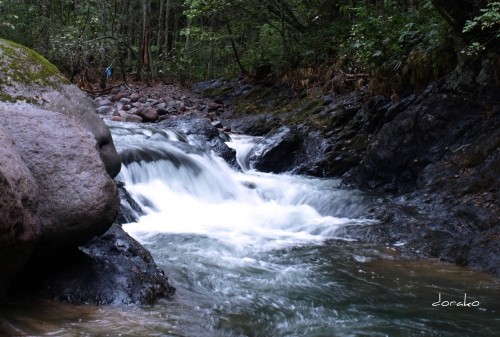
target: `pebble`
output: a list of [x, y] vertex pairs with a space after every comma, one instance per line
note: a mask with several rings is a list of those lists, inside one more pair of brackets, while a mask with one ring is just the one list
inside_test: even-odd
[[[108, 95], [101, 96], [94, 99], [96, 106], [96, 112], [101, 115], [108, 116], [113, 120], [119, 121], [139, 123], [144, 122], [156, 122], [170, 118], [174, 115], [185, 115], [192, 112], [194, 115], [205, 116], [208, 109], [216, 113], [222, 111], [224, 106], [223, 102], [218, 100], [210, 100], [196, 97], [190, 92], [178, 87], [161, 85], [149, 87], [129, 85], [118, 88]], [[217, 127], [222, 128], [220, 121], [214, 122]]]

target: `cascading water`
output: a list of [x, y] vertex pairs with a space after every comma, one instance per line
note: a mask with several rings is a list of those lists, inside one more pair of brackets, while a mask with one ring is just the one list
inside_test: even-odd
[[[359, 192], [338, 189], [338, 181], [287, 175], [264, 174], [251, 170], [249, 158], [256, 141], [252, 137], [235, 136], [229, 145], [237, 150], [237, 159], [243, 171], [233, 170], [220, 158], [201, 149], [199, 141], [175, 130], [109, 122], [109, 126], [124, 163], [119, 178], [145, 214], [135, 213], [135, 221], [122, 226], [149, 249], [158, 265], [164, 269], [177, 291], [173, 299], [161, 301], [153, 306], [115, 306], [101, 307], [73, 306], [48, 302], [13, 304], [7, 312], [9, 319], [3, 323], [38, 336], [177, 336], [181, 337], [256, 336], [269, 337], [398, 336], [495, 336], [500, 325], [500, 283], [484, 274], [431, 261], [402, 261], [394, 259], [394, 247], [380, 247], [336, 238], [336, 232], [344, 226], [376, 225], [376, 221], [364, 218], [371, 199]], [[443, 306], [451, 301], [464, 301], [465, 294], [469, 304], [476, 300], [479, 305], [471, 307]], [[444, 302], [434, 307], [439, 298]]]
[[[392, 284], [383, 291], [384, 277], [362, 264], [372, 261], [391, 260], [392, 249], [383, 250], [336, 239], [336, 231], [343, 226], [376, 223], [363, 217], [370, 201], [359, 192], [338, 189], [338, 181], [286, 175], [264, 174], [252, 170], [249, 158], [256, 144], [255, 138], [235, 135], [228, 145], [237, 150], [237, 160], [243, 171], [232, 170], [219, 156], [201, 151], [188, 137], [175, 131], [110, 125], [116, 144], [126, 164], [118, 178], [124, 181], [127, 189], [146, 213], [136, 222], [124, 225], [125, 230], [144, 243], [167, 272], [178, 290], [175, 302], [181, 305], [183, 334], [193, 336], [321, 336], [393, 335], [411, 336], [417, 324], [422, 331], [431, 332], [434, 327], [426, 325], [422, 317], [412, 317], [412, 306], [393, 306], [389, 304], [408, 296], [418, 303], [436, 294], [429, 292], [416, 301], [411, 293], [402, 295]], [[387, 325], [384, 315], [399, 317], [401, 325], [396, 328]], [[432, 304], [424, 302], [419, 305], [425, 312]]]
[[[115, 141], [126, 163], [117, 179], [123, 181], [127, 189], [146, 213], [138, 222], [125, 225], [125, 229], [141, 239], [159, 233], [180, 233], [207, 236], [233, 248], [229, 255], [246, 251], [266, 251], [304, 243], [314, 242], [318, 243], [333, 237], [336, 230], [343, 225], [371, 222], [365, 219], [352, 219], [347, 216], [359, 213], [359, 209], [346, 210], [344, 206], [357, 197], [355, 192], [341, 192], [336, 187], [338, 181], [313, 179], [294, 176], [263, 174], [256, 172], [238, 172], [232, 169], [220, 158], [211, 154], [204, 153], [188, 142], [186, 137], [170, 130], [166, 131], [140, 128], [126, 128], [126, 133], [134, 133], [133, 137], [119, 137], [120, 132], [114, 127]], [[249, 146], [248, 139], [241, 139], [240, 143], [230, 144], [235, 148]], [[238, 160], [244, 168], [249, 166], [240, 155]]]

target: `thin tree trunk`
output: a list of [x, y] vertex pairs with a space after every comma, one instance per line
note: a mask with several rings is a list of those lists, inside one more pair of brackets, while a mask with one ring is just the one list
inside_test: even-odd
[[163, 45], [162, 42], [166, 29], [164, 25], [166, 23], [162, 20], [164, 19], [163, 14], [164, 4], [164, 0], [160, 0], [159, 8], [158, 21], [158, 32], [156, 42], [157, 50], [158, 48], [157, 55], [157, 59], [159, 60], [162, 53], [162, 49]]
[[149, 21], [150, 15], [150, 0], [143, 0], [143, 14], [142, 45], [141, 51], [142, 71], [142, 81], [148, 85], [150, 84], [151, 77], [150, 60], [150, 19]]
[[246, 75], [250, 74], [248, 72], [243, 66], [240, 59], [233, 36], [231, 28], [229, 24], [230, 23], [226, 24], [227, 30], [229, 34], [231, 45], [234, 55], [236, 61], [242, 73], [242, 74]]
[[164, 51], [166, 56], [169, 54], [170, 50], [169, 46], [170, 40], [169, 42], [170, 26], [170, 20], [171, 6], [171, 2], [170, 0], [166, 0], [165, 20], [164, 42]]
[[[106, 5], [107, 0], [100, 0], [99, 5], [99, 14], [101, 23], [102, 35], [106, 35], [107, 33], [107, 26]], [[106, 56], [107, 56], [106, 52], [106, 48], [101, 48], [101, 56], [100, 54], [101, 59], [100, 61], [101, 67], [106, 67]]]

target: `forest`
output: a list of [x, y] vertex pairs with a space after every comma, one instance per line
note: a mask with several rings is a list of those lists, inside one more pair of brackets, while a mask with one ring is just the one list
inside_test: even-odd
[[442, 1], [438, 0], [366, 0], [362, 1], [346, 0], [148, 0], [134, 1], [112, 0], [0, 0], [0, 36], [35, 49], [55, 64], [82, 88], [104, 77], [105, 69], [111, 68], [116, 79], [126, 81], [129, 77], [147, 83], [157, 80], [188, 84], [208, 78], [230, 77], [241, 74], [257, 78], [270, 75], [291, 80], [303, 85], [315, 82], [332, 87], [350, 83], [352, 88], [370, 83], [372, 89], [388, 92], [402, 88], [419, 88], [446, 74], [456, 66], [458, 60], [474, 62], [498, 54], [498, 39], [500, 35], [500, 2], [481, 0]]
[[400, 336], [487, 337], [498, 335], [500, 304], [500, 56], [500, 1], [473, 0], [0, 0], [0, 271], [0, 336], [275, 336]]

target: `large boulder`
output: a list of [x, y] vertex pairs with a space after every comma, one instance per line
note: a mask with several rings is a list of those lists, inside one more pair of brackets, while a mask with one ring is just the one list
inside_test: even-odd
[[20, 154], [26, 166], [33, 176], [38, 188], [39, 198], [44, 201], [39, 205], [38, 212], [42, 245], [52, 250], [83, 244], [94, 236], [104, 233], [111, 225], [118, 211], [119, 200], [115, 183], [107, 173], [98, 153], [96, 141], [90, 132], [79, 124], [60, 113], [36, 108], [29, 105], [17, 105], [1, 104], [0, 109], [0, 123], [4, 125], [19, 146]]
[[150, 303], [161, 297], [171, 296], [175, 290], [144, 248], [129, 236], [118, 226], [111, 227], [114, 219], [126, 220], [131, 214], [117, 216], [120, 200], [116, 185], [112, 178], [120, 172], [121, 160], [116, 151], [108, 128], [95, 113], [93, 103], [79, 89], [68, 83], [55, 67], [34, 51], [0, 38], [0, 166], [0, 298], [8, 289], [10, 294], [30, 294], [71, 302], [99, 304], [110, 303]]
[[44, 94], [45, 101], [41, 105], [45, 109], [62, 113], [67, 117], [73, 120], [88, 129], [95, 138], [100, 157], [108, 173], [111, 177], [115, 177], [120, 172], [121, 166], [121, 160], [116, 150], [109, 130], [103, 121], [94, 111], [93, 102], [79, 89], [75, 85], [61, 84], [57, 91], [49, 91]]
[[110, 176], [114, 177], [119, 173], [121, 165], [120, 159], [114, 147], [110, 132], [100, 118], [95, 114], [92, 102], [85, 94], [61, 75], [57, 68], [36, 52], [18, 44], [0, 38], [0, 102], [23, 102], [49, 110], [59, 112], [74, 120], [89, 130], [96, 139], [100, 156]]
[[38, 236], [38, 225], [36, 211], [38, 203], [36, 182], [31, 173], [22, 160], [16, 143], [5, 128], [0, 124], [0, 242], [0, 297], [4, 294], [13, 277], [23, 266], [31, 251]]
[[263, 172], [268, 172], [279, 173], [289, 171], [293, 169], [295, 165], [295, 161], [298, 156], [298, 153], [302, 151], [303, 138], [302, 136], [295, 127], [290, 127], [284, 126], [267, 134], [253, 150], [249, 158], [250, 166], [253, 168]]

